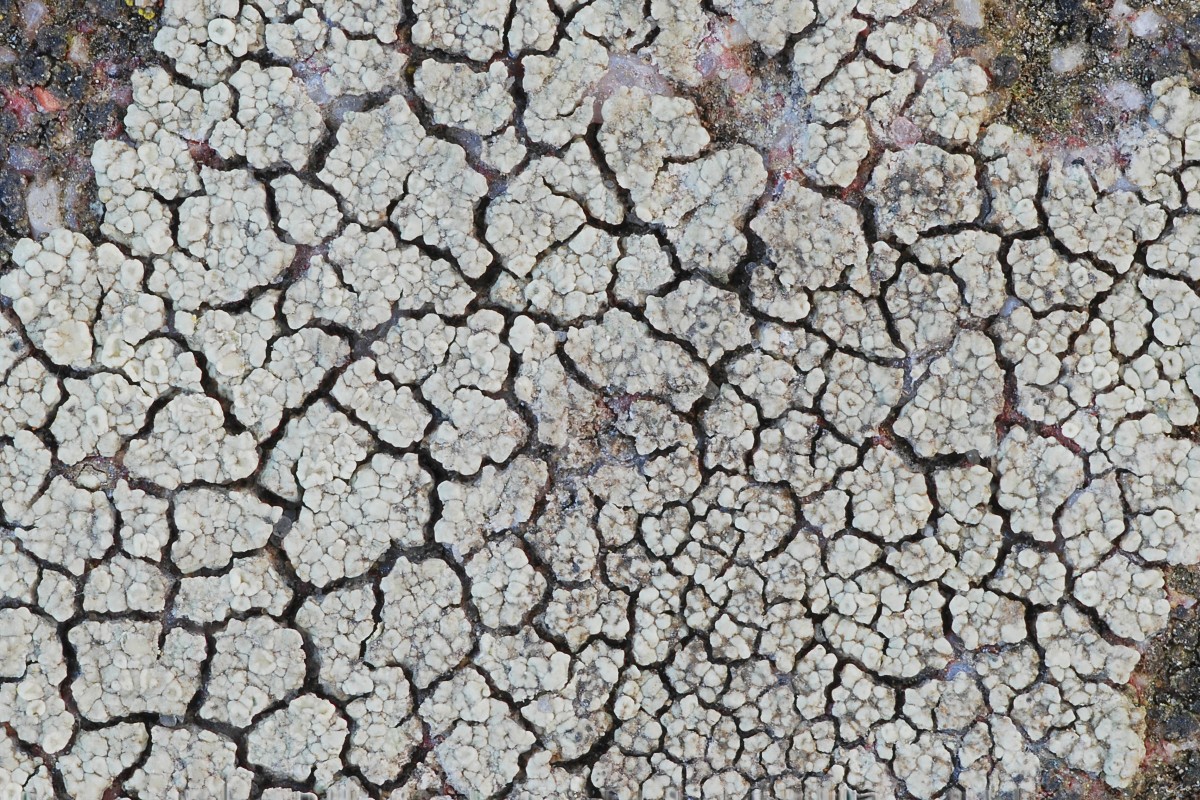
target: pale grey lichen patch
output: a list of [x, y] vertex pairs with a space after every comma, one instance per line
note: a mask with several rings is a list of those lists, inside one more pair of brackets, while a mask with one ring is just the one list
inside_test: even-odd
[[167, 0], [158, 46], [168, 65], [137, 73], [125, 140], [97, 144], [93, 154], [105, 215], [100, 241], [59, 229], [17, 243], [0, 277], [0, 771], [22, 790], [50, 784], [71, 797], [158, 797], [220, 777], [230, 798], [279, 797], [293, 786], [315, 797], [787, 797], [822, 777], [903, 800], [1031, 791], [1051, 761], [1123, 791], [1146, 755], [1144, 708], [1128, 684], [1142, 654], [1183, 602], [1170, 571], [1200, 563], [1199, 254], [1200, 98], [1184, 77], [1154, 83], [1146, 112], [1117, 132], [1113, 157], [1047, 148], [997, 120], [993, 75], [943, 46], [948, 30], [905, 0], [592, 2], [571, 10], [540, 0], [393, 3]]

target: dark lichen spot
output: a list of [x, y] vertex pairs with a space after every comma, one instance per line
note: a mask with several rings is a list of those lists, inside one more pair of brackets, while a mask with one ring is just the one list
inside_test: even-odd
[[1008, 88], [1015, 84], [1020, 76], [1020, 65], [1017, 59], [1010, 55], [1003, 55], [996, 58], [991, 65], [991, 76], [993, 85], [999, 88]]
[[[30, 180], [59, 179], [60, 185], [78, 187], [78, 195], [67, 218], [88, 236], [98, 231], [97, 203], [89, 163], [93, 143], [99, 138], [119, 134], [130, 73], [140, 65], [158, 60], [152, 46], [156, 25], [138, 15], [121, 0], [75, 0], [71, 2], [46, 2], [47, 13], [34, 32], [24, 28], [19, 12], [0, 15], [0, 47], [9, 55], [0, 66], [0, 153], [6, 159], [0, 177], [0, 248], [10, 248], [16, 238], [29, 233], [25, 218], [24, 190]], [[18, 175], [11, 163], [13, 153], [38, 154], [36, 174]]]
[[[1185, 606], [1176, 609], [1165, 633], [1147, 652], [1139, 669], [1139, 677], [1145, 685], [1143, 694], [1147, 715], [1146, 741], [1148, 756], [1145, 768], [1132, 789], [1124, 796], [1132, 800], [1175, 800], [1200, 796], [1200, 753], [1195, 748], [1200, 745], [1200, 617], [1195, 606]], [[1169, 588], [1182, 596], [1196, 596], [1200, 591], [1200, 572], [1194, 569], [1175, 568], [1167, 572]]]
[[[1126, 15], [1114, 14], [1112, 0], [982, 0], [984, 25], [968, 35], [959, 24], [949, 25], [949, 41], [955, 54], [973, 57], [989, 70], [995, 87], [1003, 93], [1005, 121], [1018, 128], [1048, 138], [1107, 136], [1127, 111], [1106, 101], [1106, 90], [1117, 82], [1132, 84], [1148, 94], [1152, 84], [1163, 77], [1197, 71], [1200, 48], [1200, 17], [1197, 13], [1197, 0], [1163, 0], [1153, 3], [1131, 3], [1138, 7]], [[1139, 39], [1132, 31], [1132, 17], [1142, 9], [1152, 9], [1163, 21], [1154, 34]], [[924, 12], [948, 20], [956, 16], [952, 3], [933, 1]]]
[[1093, 29], [1090, 34], [1090, 42], [1097, 48], [1104, 50], [1110, 50], [1115, 47], [1119, 39], [1118, 32], [1114, 26], [1110, 24], [1103, 24]]

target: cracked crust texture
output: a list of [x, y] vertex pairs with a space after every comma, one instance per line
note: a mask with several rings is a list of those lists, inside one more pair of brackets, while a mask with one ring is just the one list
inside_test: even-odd
[[[0, 274], [0, 794], [78, 798], [701, 798], [793, 797], [838, 784], [893, 800], [1131, 791], [1196, 781], [1188, 750], [1200, 713], [1190, 688], [1200, 528], [1200, 90], [1185, 67], [1151, 82], [1112, 134], [1085, 147], [1035, 138], [1004, 123], [1007, 96], [991, 65], [954, 46], [962, 26], [908, 0], [584, 2], [419, 0], [165, 0], [154, 45], [163, 63], [134, 73], [124, 132], [92, 150], [104, 222], [88, 234], [58, 228], [14, 242]], [[1130, 13], [1129, 35], [1152, 35], [1154, 20]]]

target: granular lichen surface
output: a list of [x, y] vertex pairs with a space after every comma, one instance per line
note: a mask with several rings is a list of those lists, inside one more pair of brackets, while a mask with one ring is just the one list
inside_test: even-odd
[[1200, 791], [1197, 598], [1200, 594], [1200, 11], [1186, 0], [1150, 4], [876, 0], [174, 0], [71, 6], [31, 0], [3, 12], [0, 222], [0, 795], [111, 800], [342, 798], [800, 798], [843, 787], [877, 799], [1186, 797]]

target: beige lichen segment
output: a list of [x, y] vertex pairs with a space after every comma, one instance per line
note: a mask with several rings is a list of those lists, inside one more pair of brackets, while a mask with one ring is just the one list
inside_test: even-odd
[[171, 0], [164, 5], [159, 30], [154, 41], [155, 48], [172, 60], [176, 69], [202, 86], [212, 86], [228, 76], [239, 58], [258, 51], [263, 47], [263, 14], [254, 4], [244, 6], [221, 0]]
[[[55, 363], [72, 368], [92, 367], [94, 357], [103, 358], [102, 351], [127, 343], [136, 345], [145, 335], [144, 329], [138, 337], [138, 322], [154, 330], [162, 324], [162, 303], [141, 292], [143, 269], [140, 262], [126, 258], [116, 246], [106, 243], [96, 247], [82, 235], [65, 230], [56, 230], [44, 237], [41, 244], [25, 238], [12, 251], [13, 268], [0, 278], [0, 293], [12, 301], [12, 307], [34, 345]], [[101, 301], [109, 294], [122, 296], [131, 307], [128, 314]], [[106, 323], [116, 341], [96, 340], [97, 322]]]
[[268, 617], [259, 616], [230, 622], [214, 638], [214, 650], [210, 665], [213, 676], [207, 685], [207, 696], [200, 709], [200, 717], [244, 728], [262, 711], [302, 685], [305, 672], [305, 660], [302, 637], [297, 631], [281, 626]]
[[348, 732], [348, 723], [332, 702], [313, 694], [302, 694], [282, 709], [273, 712], [259, 720], [246, 738], [248, 762], [264, 768], [269, 774], [294, 781], [312, 778], [316, 790], [322, 791], [332, 783], [342, 768], [340, 753]]
[[6, 608], [0, 611], [0, 641], [3, 645], [0, 672], [5, 681], [0, 687], [0, 716], [18, 741], [37, 746], [47, 753], [59, 753], [66, 747], [72, 736], [72, 718], [60, 694], [59, 686], [67, 679], [62, 642], [52, 632], [54, 621], [27, 608]]
[[982, 67], [970, 59], [962, 58], [955, 61], [929, 78], [917, 96], [910, 113], [914, 121], [930, 132], [952, 143], [975, 142], [990, 107], [988, 92], [989, 87], [987, 74]]
[[184, 309], [195, 310], [202, 305], [234, 302], [243, 299], [252, 290], [272, 282], [290, 264], [295, 252], [294, 247], [279, 240], [271, 223], [264, 186], [247, 170], [220, 171], [206, 167], [200, 172], [206, 193], [186, 198], [180, 208], [179, 247], [155, 261], [148, 285], [151, 290], [167, 297]]
[[486, 136], [496, 132], [508, 122], [515, 108], [509, 89], [510, 78], [507, 68], [500, 62], [496, 62], [484, 73], [475, 72], [463, 64], [449, 64], [430, 59], [421, 63], [413, 75], [415, 89], [430, 107], [436, 124], [458, 127]]
[[635, 210], [642, 219], [663, 224], [680, 260], [718, 279], [726, 279], [747, 249], [747, 241], [739, 226], [763, 190], [767, 176], [761, 155], [750, 148], [742, 146], [716, 152], [686, 164], [670, 164], [659, 173], [644, 199], [636, 201]]
[[792, 292], [803, 288], [814, 289], [837, 284], [847, 269], [861, 267], [867, 259], [867, 247], [858, 214], [851, 206], [836, 200], [830, 200], [819, 193], [789, 181], [779, 197], [768, 201], [750, 223], [750, 228], [767, 244], [767, 253], [775, 266], [773, 279]]
[[[426, 136], [424, 127], [399, 95], [373, 111], [348, 113], [337, 133], [337, 144], [327, 157], [319, 177], [337, 191], [356, 219], [363, 224], [376, 225], [384, 219], [386, 210], [399, 199], [392, 216], [404, 239], [422, 239], [433, 246], [445, 246], [457, 257], [460, 267], [469, 275], [477, 276], [492, 259], [471, 233], [474, 202], [486, 192], [486, 180], [468, 167], [463, 149], [438, 138]], [[426, 205], [416, 204], [418, 195]]]
[[341, 577], [354, 577], [366, 571], [396, 542], [412, 545], [422, 541], [421, 527], [429, 517], [428, 493], [431, 480], [412, 454], [399, 457], [379, 453], [330, 481], [305, 488], [301, 513], [283, 540], [282, 549], [295, 570], [304, 579], [321, 587]]
[[430, 0], [418, 0], [412, 5], [413, 23], [410, 33], [415, 44], [463, 56], [476, 61], [486, 61], [500, 49], [509, 3], [502, 0], [490, 0], [477, 4], [456, 0], [448, 2], [434, 2]]
[[559, 42], [553, 55], [527, 55], [520, 61], [524, 71], [522, 86], [528, 98], [528, 104], [522, 116], [529, 138], [533, 141], [561, 147], [572, 138], [585, 132], [592, 120], [595, 97], [591, 92], [604, 73], [609, 61], [607, 50], [591, 37], [582, 36], [578, 38], [569, 37]]
[[719, 0], [714, 5], [717, 9], [730, 15], [744, 27], [748, 36], [760, 45], [768, 55], [774, 55], [783, 49], [789, 35], [801, 32], [816, 19], [816, 12], [812, 3], [807, 0], [796, 2], [789, 0]]
[[911, 401], [904, 406], [893, 427], [897, 434], [909, 440], [918, 454], [927, 457], [943, 454], [976, 452], [983, 457], [991, 456], [996, 450], [995, 420], [1003, 406], [1003, 372], [997, 362], [993, 344], [989, 338], [976, 332], [964, 331], [957, 336], [946, 354], [931, 362], [926, 376]]
[[1131, 268], [1138, 243], [1155, 239], [1162, 233], [1167, 221], [1166, 211], [1160, 205], [1144, 203], [1134, 191], [1118, 190], [1108, 193], [1098, 193], [1087, 170], [1079, 165], [1056, 160], [1051, 162], [1043, 200], [1049, 226], [1056, 239], [1073, 253], [1093, 255], [1123, 273]]
[[146, 726], [140, 723], [121, 723], [104, 728], [80, 733], [69, 751], [59, 762], [65, 788], [74, 797], [84, 800], [100, 800], [114, 779], [136, 763], [149, 742], [149, 736]]
[[474, 637], [463, 608], [463, 587], [457, 575], [446, 562], [435, 558], [417, 562], [401, 557], [381, 585], [384, 601], [381, 621], [367, 645], [366, 660], [375, 665], [397, 664], [412, 670], [414, 683], [423, 688], [452, 669], [471, 649]]
[[[210, 141], [213, 147], [224, 157], [244, 156], [254, 168], [265, 169], [274, 166], [286, 166], [298, 171], [305, 168], [312, 150], [325, 135], [325, 127], [318, 106], [305, 92], [303, 86], [287, 67], [260, 67], [255, 61], [246, 61], [229, 80], [229, 86], [236, 91], [238, 99], [237, 111], [232, 119], [222, 121], [215, 126]], [[271, 115], [264, 115], [261, 110], [264, 105], [272, 109]]]
[[646, 393], [662, 395], [678, 408], [687, 410], [703, 393], [708, 383], [708, 373], [677, 344], [655, 338], [646, 325], [624, 311], [613, 310], [606, 313], [600, 322], [574, 329], [569, 334], [565, 351], [588, 378], [601, 387], [610, 386], [622, 393]]
[[152, 728], [148, 759], [134, 771], [127, 785], [141, 796], [162, 800], [172, 797], [178, 791], [175, 787], [176, 782], [189, 786], [205, 786], [219, 781], [228, 797], [237, 800], [247, 800], [250, 796], [253, 773], [239, 765], [236, 742], [220, 734], [194, 727], [171, 728], [157, 725]]
[[217, 400], [201, 395], [181, 395], [159, 410], [148, 436], [131, 442], [127, 451], [126, 464], [132, 474], [154, 482], [168, 490], [192, 482], [226, 483], [246, 477], [254, 472], [260, 461], [253, 438], [249, 433], [231, 434], [226, 429], [224, 412]]
[[72, 693], [83, 717], [96, 722], [103, 722], [133, 714], [148, 712], [165, 715], [182, 715], [201, 684], [201, 662], [205, 654], [204, 637], [177, 628], [166, 630], [158, 623], [116, 620], [99, 622], [85, 621], [72, 628], [66, 636], [77, 654], [80, 670], [72, 682]]
[[981, 197], [976, 181], [976, 163], [970, 156], [950, 153], [933, 145], [917, 144], [910, 150], [886, 152], [873, 172], [866, 196], [874, 203], [875, 220], [882, 236], [893, 236], [903, 244], [913, 244], [922, 232], [939, 226], [974, 221], [981, 209]]

